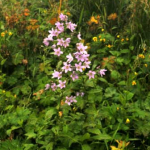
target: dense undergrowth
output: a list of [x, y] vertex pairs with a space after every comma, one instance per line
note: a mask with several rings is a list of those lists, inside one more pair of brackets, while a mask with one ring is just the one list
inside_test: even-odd
[[150, 78], [149, 74], [150, 60], [150, 46], [149, 42], [150, 38], [149, 30], [150, 14], [150, 0], [111, 0], [113, 1], [105, 0], [68, 0], [43, 0], [39, 1], [35, 0], [11, 0], [9, 1], [1, 0], [0, 5], [0, 109], [0, 150], [95, 150], [150, 150], [150, 88], [149, 84]]

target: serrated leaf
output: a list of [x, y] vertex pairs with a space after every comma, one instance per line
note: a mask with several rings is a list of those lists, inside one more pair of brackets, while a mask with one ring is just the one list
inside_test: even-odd
[[36, 133], [33, 132], [35, 131], [31, 131], [25, 134], [27, 137], [27, 139], [34, 138], [36, 137]]
[[54, 114], [56, 114], [56, 109], [55, 108], [51, 108], [46, 112], [45, 117], [45, 119], [51, 119]]

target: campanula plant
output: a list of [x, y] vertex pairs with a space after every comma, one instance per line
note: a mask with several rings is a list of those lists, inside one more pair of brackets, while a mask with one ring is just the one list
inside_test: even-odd
[[[84, 44], [80, 41], [82, 40], [80, 32], [76, 32], [77, 25], [69, 20], [68, 16], [61, 13], [59, 16], [60, 21], [59, 21], [55, 23], [55, 27], [50, 30], [49, 31], [49, 35], [43, 41], [44, 45], [50, 49], [50, 53], [52, 50], [52, 54], [55, 55], [55, 58], [62, 62], [62, 66], [61, 66], [53, 71], [52, 76], [52, 80], [51, 86], [48, 82], [45, 86], [45, 90], [48, 90], [49, 88], [53, 91], [55, 91], [59, 88], [60, 89], [64, 89], [71, 82], [73, 82], [84, 76], [84, 72], [86, 72], [86, 76], [90, 79], [94, 79], [96, 74], [101, 76], [105, 75], [106, 69], [94, 70], [91, 69], [90, 64], [91, 66], [90, 55], [87, 50], [88, 46], [84, 46]], [[77, 102], [76, 97], [77, 96], [71, 95], [67, 95], [65, 101], [68, 105], [72, 105], [70, 103]], [[72, 42], [77, 41], [75, 44]], [[75, 47], [72, 47], [73, 43]], [[84, 70], [87, 69], [87, 71]], [[75, 92], [80, 92], [78, 91], [77, 91]]]

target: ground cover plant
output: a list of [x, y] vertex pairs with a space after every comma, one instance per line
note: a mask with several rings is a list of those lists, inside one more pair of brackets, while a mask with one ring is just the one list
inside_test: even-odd
[[[0, 3], [0, 12], [1, 16], [0, 25], [0, 121], [0, 150], [94, 150], [146, 150], [150, 149], [150, 113], [149, 72], [150, 63], [149, 30], [149, 1], [143, 0], [130, 1], [84, 0], [69, 1], [65, 0], [40, 0], [42, 1], [28, 0], [22, 1], [12, 0], [9, 2], [2, 0]], [[139, 11], [136, 10], [137, 6]]]

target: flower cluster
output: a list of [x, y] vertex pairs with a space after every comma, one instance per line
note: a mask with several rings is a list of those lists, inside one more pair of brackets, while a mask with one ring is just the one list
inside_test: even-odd
[[[63, 63], [63, 65], [59, 71], [54, 70], [54, 72], [52, 74], [52, 78], [56, 78], [58, 83], [59, 84], [53, 83], [51, 84], [53, 85], [47, 84], [45, 86], [45, 90], [47, 90], [50, 88], [54, 91], [58, 88], [62, 89], [66, 87], [66, 80], [63, 81], [62, 79], [63, 75], [68, 76], [70, 77], [73, 82], [79, 78], [79, 74], [81, 74], [85, 69], [90, 68], [91, 61], [89, 59], [90, 54], [88, 54], [87, 49], [88, 47], [84, 45], [81, 41], [81, 33], [79, 32], [76, 37], [79, 41], [80, 42], [76, 43], [76, 48], [71, 51], [69, 47], [73, 36], [75, 34], [74, 32], [77, 26], [77, 25], [68, 20], [68, 17], [65, 15], [61, 13], [59, 17], [60, 19], [61, 20], [55, 23], [55, 28], [51, 28], [53, 29], [49, 30], [49, 34], [48, 37], [45, 38], [43, 42], [45, 46], [51, 46], [52, 50], [54, 51], [54, 55], [58, 56], [56, 57], [61, 57], [61, 60], [65, 60]], [[71, 103], [76, 102], [75, 97], [71, 96], [72, 97], [66, 97], [66, 99], [65, 103], [68, 103], [66, 104], [71, 105]], [[96, 71], [89, 70], [89, 73], [88, 71], [87, 75], [89, 78], [90, 79], [95, 77]], [[105, 75], [106, 69], [102, 69], [98, 72], [101, 76]], [[71, 33], [70, 35], [72, 36], [65, 35], [69, 32]], [[85, 95], [82, 93], [83, 94], [78, 94], [81, 96]]]

